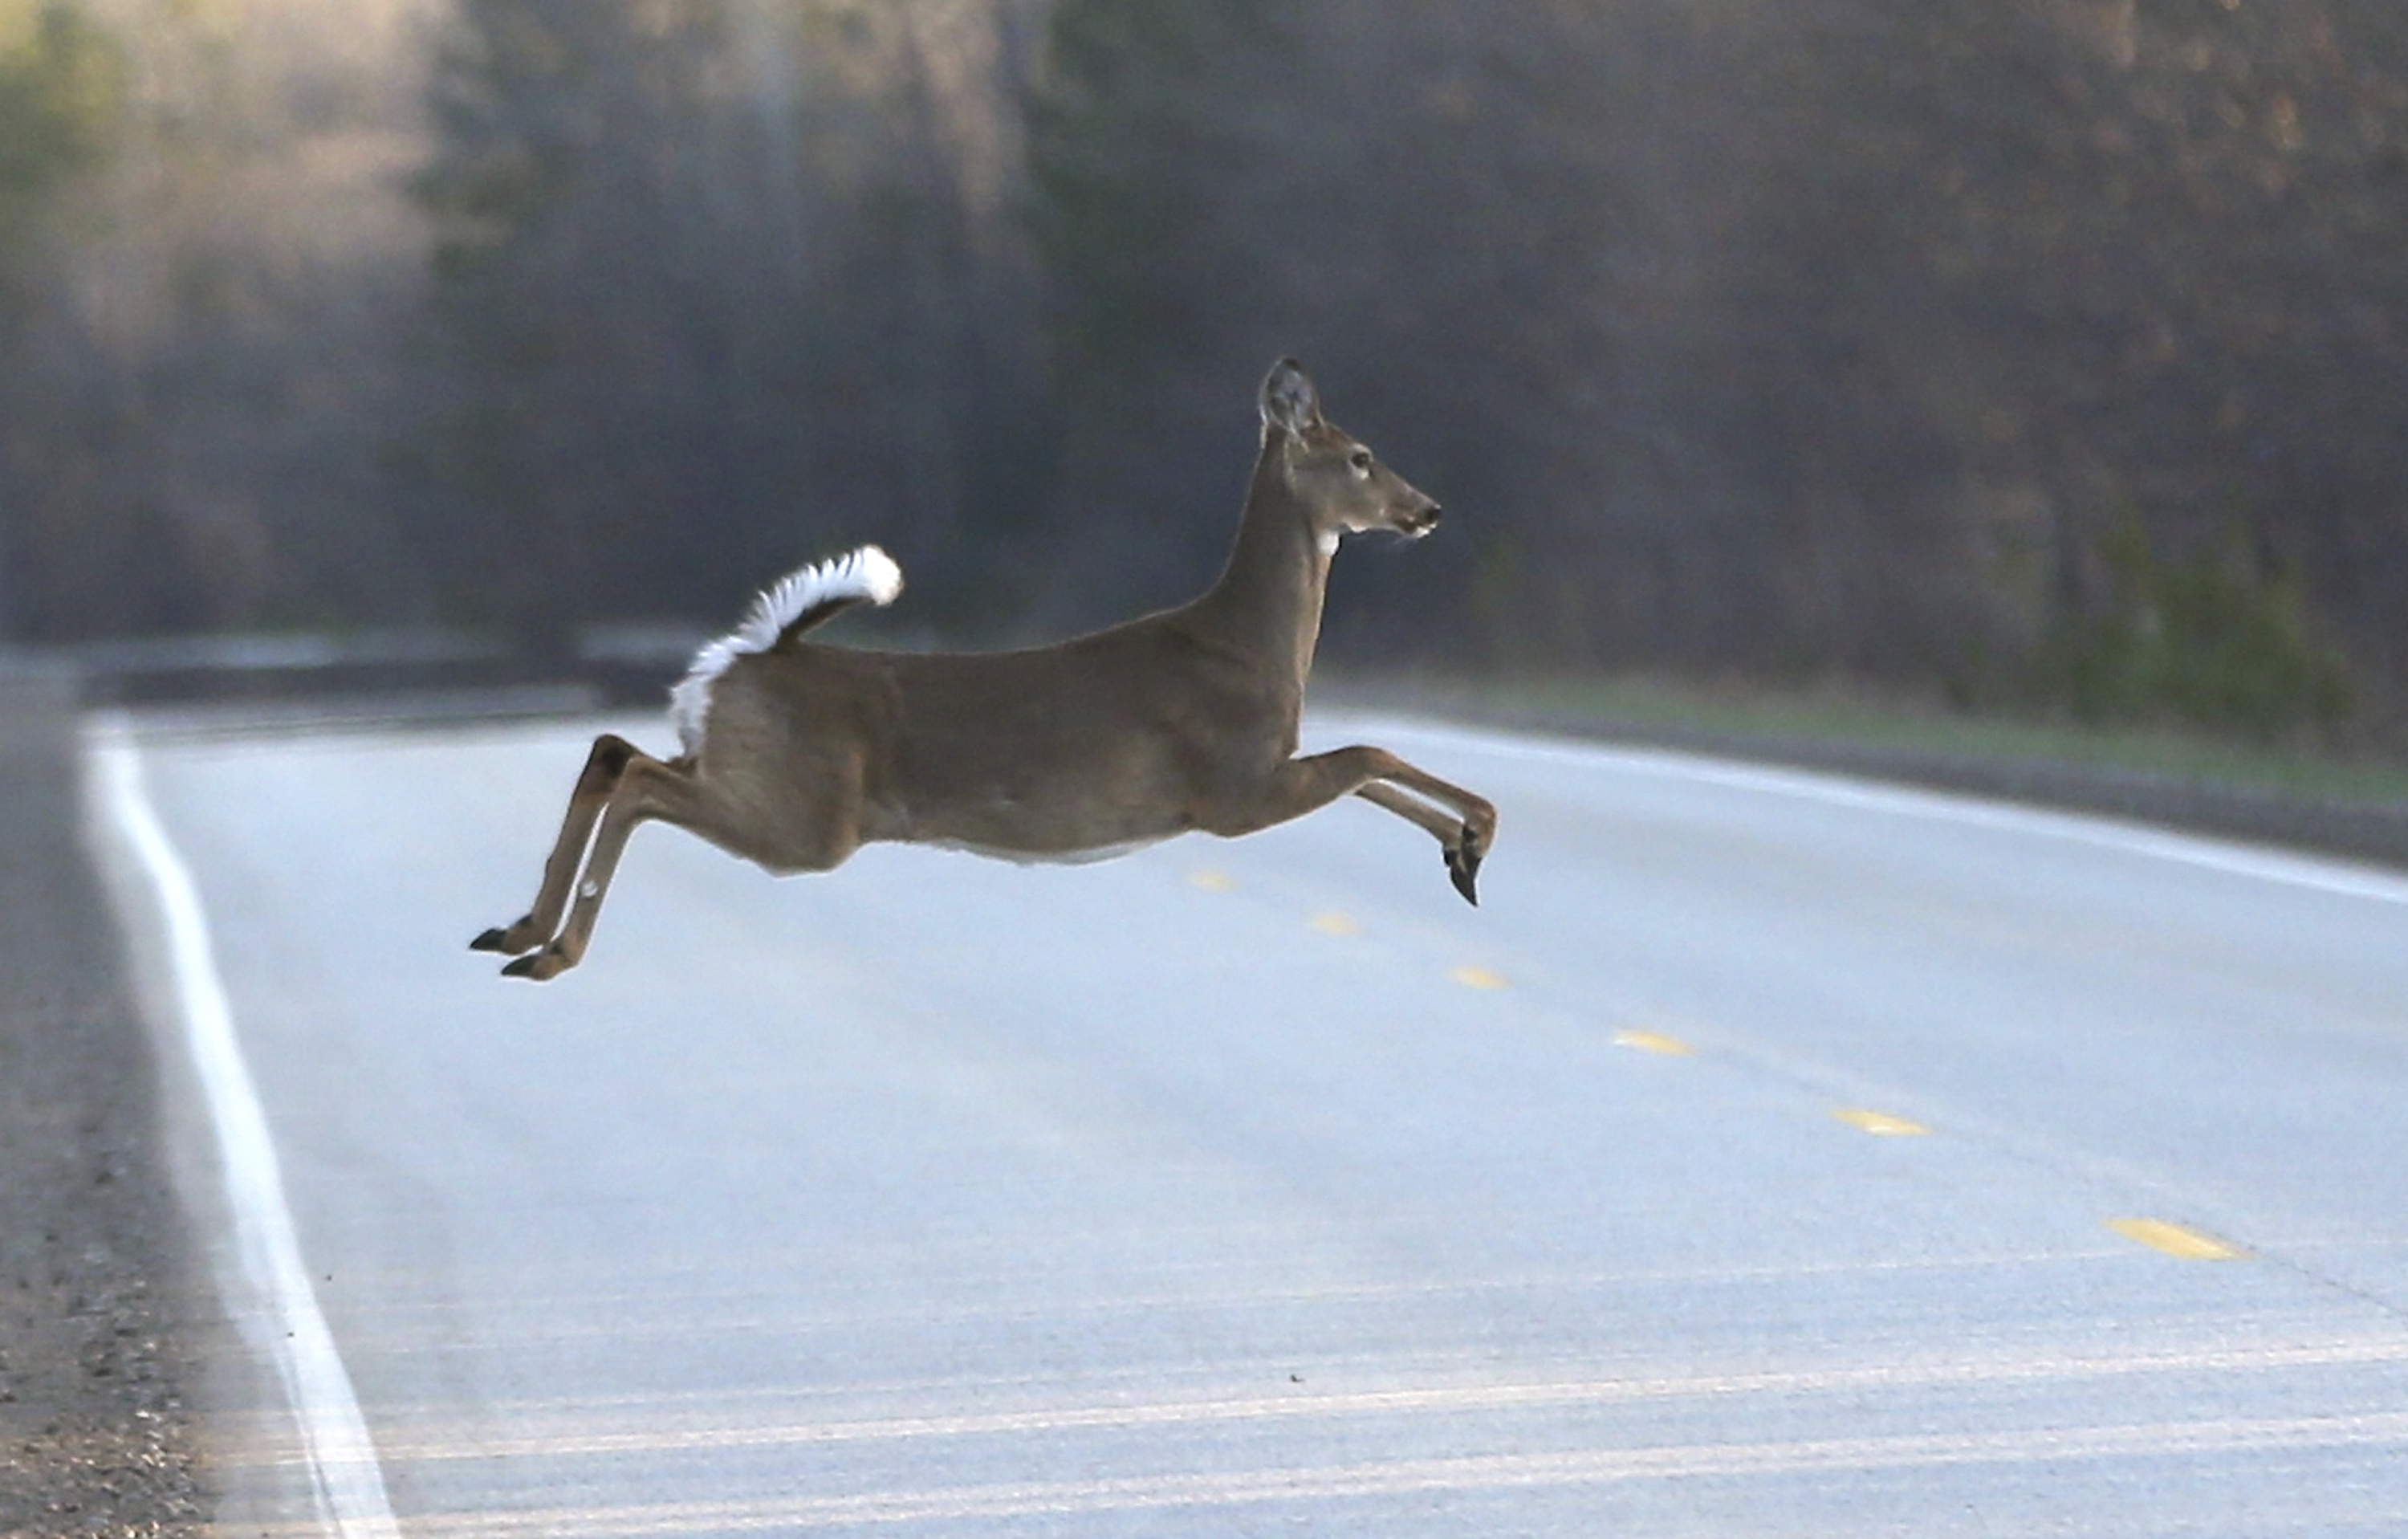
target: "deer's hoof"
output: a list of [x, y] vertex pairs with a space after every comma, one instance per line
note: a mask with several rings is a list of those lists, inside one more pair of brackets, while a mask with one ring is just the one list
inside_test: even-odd
[[549, 946], [517, 957], [504, 966], [501, 971], [504, 976], [518, 977], [539, 982], [551, 979], [566, 969], [567, 961], [556, 946]]
[[1482, 857], [1467, 849], [1450, 849], [1445, 852], [1445, 860], [1452, 885], [1467, 901], [1476, 907], [1479, 901], [1475, 883]]
[[532, 929], [531, 916], [526, 916], [509, 928], [488, 928], [468, 943], [471, 950], [516, 955], [531, 949], [543, 938], [536, 935], [523, 940], [513, 939]]

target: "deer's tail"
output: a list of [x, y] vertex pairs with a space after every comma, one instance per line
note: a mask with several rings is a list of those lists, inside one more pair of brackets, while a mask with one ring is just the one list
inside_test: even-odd
[[699, 750], [713, 682], [740, 655], [775, 651], [846, 610], [866, 601], [881, 606], [893, 602], [902, 589], [902, 574], [896, 563], [877, 545], [865, 545], [846, 554], [796, 569], [759, 594], [736, 630], [701, 647], [684, 677], [671, 691], [670, 713], [686, 754]]

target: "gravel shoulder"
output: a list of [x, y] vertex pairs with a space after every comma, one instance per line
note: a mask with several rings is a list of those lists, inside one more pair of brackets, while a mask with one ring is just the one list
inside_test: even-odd
[[11, 792], [0, 800], [0, 1536], [197, 1534], [205, 1510], [197, 1424], [187, 1395], [196, 1371], [191, 1331], [208, 1311], [162, 1147], [157, 1064], [126, 974], [118, 927], [82, 846], [77, 712], [71, 682], [52, 675], [0, 673], [0, 771]]

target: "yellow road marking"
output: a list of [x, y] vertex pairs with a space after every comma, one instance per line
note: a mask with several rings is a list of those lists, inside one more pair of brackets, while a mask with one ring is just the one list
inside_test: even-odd
[[1453, 970], [1449, 975], [1453, 981], [1469, 987], [1484, 989], [1503, 989], [1509, 986], [1507, 981], [1499, 974], [1486, 968], [1478, 966], [1462, 966]]
[[1196, 887], [1209, 891], [1229, 891], [1236, 885], [1233, 879], [1222, 871], [1208, 869], [1197, 870], [1190, 874], [1188, 881]]
[[1329, 911], [1314, 914], [1308, 922], [1310, 928], [1324, 933], [1339, 936], [1353, 936], [1360, 933], [1360, 926], [1348, 915], [1340, 912]]
[[2246, 1249], [2205, 1232], [2164, 1220], [2146, 1218], [2116, 1218], [2105, 1220], [2106, 1227], [2136, 1242], [2171, 1256], [2189, 1259], [2216, 1260], [2246, 1258], [2250, 1254]]
[[1871, 1110], [1857, 1108], [1840, 1108], [1831, 1113], [1834, 1117], [1867, 1133], [1882, 1136], [1907, 1136], [1928, 1134], [1929, 1128], [1908, 1119]]
[[1616, 1032], [1613, 1039], [1615, 1044], [1646, 1052], [1669, 1056], [1684, 1056], [1694, 1053], [1693, 1046], [1684, 1041], [1666, 1034], [1641, 1029], [1629, 1029]]

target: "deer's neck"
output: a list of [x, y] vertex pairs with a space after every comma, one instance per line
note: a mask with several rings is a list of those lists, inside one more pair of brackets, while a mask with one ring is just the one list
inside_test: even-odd
[[1281, 466], [1283, 440], [1273, 434], [1258, 458], [1235, 544], [1220, 579], [1189, 608], [1192, 627], [1221, 648], [1254, 662], [1299, 700], [1312, 665], [1320, 625], [1331, 552], [1317, 543], [1306, 511], [1287, 483]]

